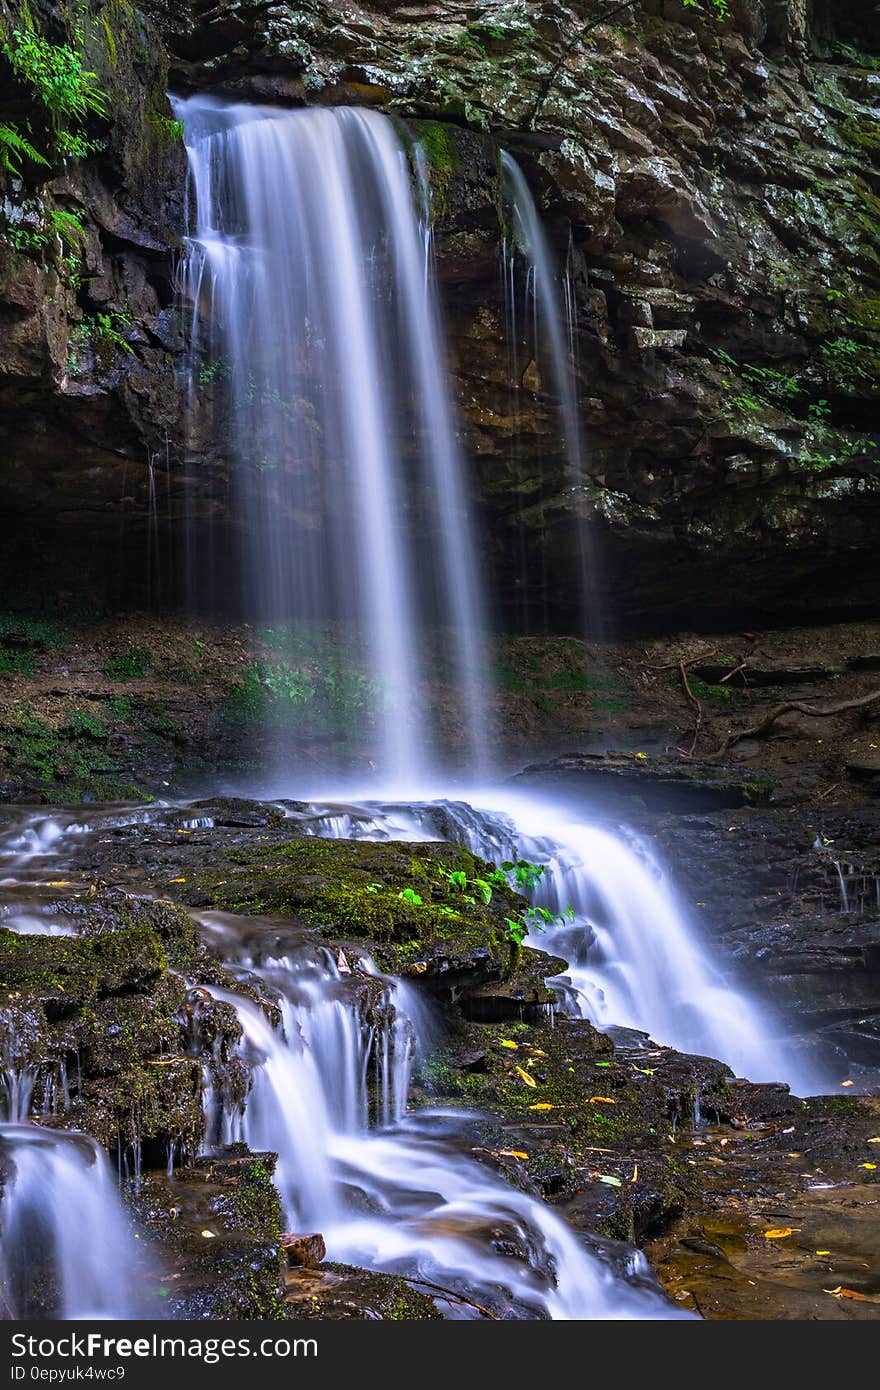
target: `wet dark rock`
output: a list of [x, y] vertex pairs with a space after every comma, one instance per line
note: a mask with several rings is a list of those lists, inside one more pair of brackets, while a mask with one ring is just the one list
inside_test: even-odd
[[320, 1265], [326, 1256], [326, 1246], [323, 1236], [319, 1233], [307, 1235], [299, 1235], [292, 1233], [286, 1233], [280, 1238], [287, 1265], [293, 1267], [313, 1269]]
[[539, 788], [546, 787], [588, 805], [598, 806], [602, 812], [624, 812], [636, 808], [695, 814], [724, 808], [760, 804], [769, 800], [773, 791], [773, 780], [757, 776], [748, 776], [711, 764], [635, 753], [604, 752], [564, 754], [548, 762], [528, 766], [511, 781]]
[[273, 1319], [284, 1317], [282, 1293], [281, 1203], [272, 1181], [277, 1155], [251, 1152], [241, 1144], [176, 1169], [171, 1177], [157, 1171], [145, 1174], [140, 1190], [131, 1197], [132, 1204], [162, 1266], [155, 1279], [156, 1316], [178, 1319]]
[[196, 943], [195, 927], [180, 907], [111, 893], [65, 904], [81, 932], [78, 936], [37, 936], [0, 931], [0, 1031], [4, 1067], [34, 1076], [32, 1113], [50, 1118], [57, 1127], [78, 1127], [93, 1135], [126, 1166], [148, 1161], [162, 1162], [170, 1151], [193, 1155], [203, 1139], [201, 1047], [205, 1048], [216, 1085], [241, 1090], [242, 1082], [227, 1076], [240, 1029], [233, 1011], [221, 1005], [202, 1006], [201, 1029], [194, 1029], [185, 984], [170, 968], [171, 960], [191, 967], [207, 953]]
[[402, 1320], [435, 1320], [444, 1316], [429, 1292], [402, 1278], [329, 1262], [316, 1269], [288, 1269], [285, 1281], [285, 1315], [296, 1320], [356, 1320], [363, 1321]]
[[735, 1087], [750, 1118], [745, 1125], [712, 1125], [681, 1139], [697, 1182], [688, 1208], [645, 1246], [671, 1296], [708, 1318], [771, 1319], [876, 1318], [878, 1297], [876, 1204], [878, 1192], [871, 1140], [877, 1137], [877, 1100], [838, 1097], [810, 1099], [789, 1113], [779, 1113], [776, 1100], [765, 1088]]
[[675, 875], [685, 906], [764, 998], [773, 999], [798, 1045], [825, 1065], [831, 1076], [852, 1077], [871, 1086], [880, 1054], [880, 938], [878, 824], [873, 806], [860, 806], [856, 814], [823, 806], [773, 811], [747, 808], [710, 816], [649, 818], [644, 824], [655, 835], [666, 862], [675, 865]]
[[[239, 797], [224, 797], [192, 802], [183, 815], [191, 819], [204, 817], [213, 821], [214, 825], [225, 828], [248, 828], [270, 826], [276, 827], [284, 823], [286, 813], [283, 807], [276, 803], [263, 803]], [[295, 803], [301, 810], [307, 810], [305, 803]], [[172, 824], [167, 819], [164, 824]]]

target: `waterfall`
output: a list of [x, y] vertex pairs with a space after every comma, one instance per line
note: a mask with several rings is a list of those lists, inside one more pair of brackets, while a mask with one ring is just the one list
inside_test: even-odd
[[[282, 992], [283, 1030], [276, 1031], [256, 1004], [230, 992], [211, 990], [235, 1007], [244, 1032], [243, 1053], [254, 1079], [240, 1122], [240, 1135], [253, 1149], [270, 1148], [279, 1154], [277, 1177], [288, 1221], [298, 1230], [321, 1230], [330, 1259], [429, 1281], [523, 1318], [675, 1318], [683, 1314], [660, 1294], [641, 1255], [633, 1254], [625, 1277], [587, 1250], [548, 1206], [514, 1189], [474, 1161], [455, 1144], [453, 1117], [431, 1112], [404, 1117], [400, 1090], [398, 1113], [371, 1126], [366, 1115], [369, 1059], [378, 1065], [380, 1095], [393, 1094], [408, 1077], [411, 1038], [416, 1035], [423, 1006], [417, 1005], [412, 1018], [404, 1012], [414, 997], [402, 981], [384, 980], [395, 1014], [378, 1037], [364, 1024], [356, 999], [343, 993], [344, 981], [328, 955], [322, 967], [286, 958], [262, 964], [258, 972]], [[450, 1316], [468, 1315], [468, 1306], [451, 1303]], [[403, 1059], [393, 1056], [404, 1039]]]
[[22, 1318], [50, 1316], [65, 1319], [135, 1317], [134, 1270], [140, 1255], [128, 1227], [109, 1164], [99, 1145], [86, 1135], [54, 1131], [27, 1124], [4, 1124], [0, 1126], [0, 1159], [7, 1174], [0, 1204], [3, 1238], [0, 1253], [0, 1286], [7, 1316]]
[[712, 963], [711, 948], [685, 913], [663, 868], [648, 842], [623, 828], [611, 828], [580, 819], [533, 795], [507, 790], [479, 794], [472, 805], [465, 802], [429, 802], [407, 806], [371, 804], [316, 823], [321, 834], [370, 839], [455, 839], [490, 862], [523, 858], [545, 868], [533, 900], [557, 916], [557, 922], [535, 932], [527, 943], [569, 962], [566, 980], [580, 1014], [602, 1029], [620, 1025], [649, 1033], [657, 1043], [724, 1060], [734, 1071], [753, 1080], [786, 1081], [797, 1094], [815, 1094], [827, 1086], [830, 1078], [810, 1059], [797, 1055], [787, 1042], [783, 1023]]
[[[447, 656], [456, 682], [468, 766], [480, 765], [487, 738], [481, 647], [484, 618], [476, 571], [470, 516], [450, 403], [432, 277], [427, 270], [407, 155], [390, 119], [373, 112], [342, 108], [286, 112], [247, 106], [225, 106], [200, 96], [175, 104], [185, 128], [196, 214], [184, 271], [185, 295], [193, 310], [189, 404], [192, 417], [205, 380], [223, 386], [239, 548], [240, 580], [249, 614], [260, 623], [314, 624], [329, 619], [350, 632], [377, 691], [380, 770], [391, 783], [416, 776], [432, 763], [436, 730], [424, 716], [422, 638], [427, 623], [452, 630]], [[432, 525], [422, 535], [418, 507], [431, 507]]]
[[[516, 159], [503, 149], [500, 156], [513, 217], [512, 238], [504, 244], [503, 268], [511, 365], [516, 363], [520, 325], [531, 324], [531, 349], [536, 362], [546, 361], [551, 386], [558, 403], [559, 419], [565, 452], [568, 488], [575, 494], [583, 489], [585, 482], [583, 448], [578, 409], [576, 365], [576, 342], [573, 287], [567, 266], [559, 272], [529, 185]], [[595, 594], [595, 557], [586, 519], [578, 517], [577, 532], [584, 632], [594, 635], [601, 625]], [[525, 313], [517, 316], [515, 263], [518, 252], [527, 264]]]

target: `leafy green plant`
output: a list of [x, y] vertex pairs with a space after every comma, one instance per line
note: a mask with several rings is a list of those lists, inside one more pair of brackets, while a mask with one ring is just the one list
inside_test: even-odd
[[730, 16], [730, 0], [706, 0], [710, 10], [698, 0], [682, 0], [682, 4], [685, 9], [692, 9], [703, 13], [710, 12], [718, 22], [722, 22]]
[[148, 125], [155, 130], [161, 142], [166, 145], [171, 145], [181, 142], [184, 136], [184, 125], [183, 121], [168, 117], [150, 107], [146, 113], [145, 118]]
[[79, 353], [90, 347], [104, 369], [109, 369], [117, 358], [119, 350], [133, 356], [134, 350], [121, 331], [131, 324], [131, 315], [124, 311], [99, 311], [92, 315], [84, 315], [80, 324], [76, 326], [71, 336], [67, 365], [70, 372], [79, 370]]
[[20, 174], [22, 158], [39, 165], [48, 166], [48, 161], [30, 142], [21, 132], [16, 123], [0, 122], [0, 167], [14, 174]]
[[56, 134], [63, 130], [65, 121], [81, 123], [91, 115], [106, 117], [106, 95], [99, 86], [97, 74], [84, 68], [82, 54], [69, 45], [54, 45], [31, 28], [13, 29], [1, 50], [17, 78], [31, 89], [50, 114]]
[[52, 230], [59, 239], [65, 251], [81, 251], [85, 238], [85, 231], [83, 223], [83, 212], [79, 210], [72, 211], [61, 209], [52, 209], [49, 214], [49, 223]]
[[372, 722], [381, 699], [381, 692], [377, 682], [355, 667], [330, 666], [317, 669], [285, 661], [252, 663], [226, 700], [226, 716], [231, 722], [245, 724], [268, 722], [293, 728], [304, 734], [324, 735], [351, 734]]
[[398, 898], [402, 901], [412, 906], [424, 906], [424, 900], [420, 895], [410, 888], [407, 888], [398, 893]]
[[81, 736], [99, 742], [105, 742], [108, 736], [106, 728], [101, 721], [86, 711], [76, 709], [63, 729], [74, 737]]
[[813, 403], [808, 407], [807, 416], [808, 420], [813, 424], [818, 425], [825, 425], [831, 414], [831, 408], [827, 400], [823, 399]]
[[868, 349], [851, 338], [840, 337], [824, 344], [819, 350], [826, 375], [831, 382], [842, 387], [852, 387], [861, 382], [871, 381], [875, 377], [877, 365], [875, 357], [872, 363]]
[[515, 861], [502, 861], [500, 869], [507, 876], [509, 881], [520, 891], [530, 891], [534, 890], [546, 873], [546, 866], [532, 863], [523, 859], [519, 859]]
[[8, 228], [5, 234], [6, 238], [19, 254], [37, 254], [41, 255], [48, 245], [48, 237], [42, 232], [33, 228], [23, 227]]

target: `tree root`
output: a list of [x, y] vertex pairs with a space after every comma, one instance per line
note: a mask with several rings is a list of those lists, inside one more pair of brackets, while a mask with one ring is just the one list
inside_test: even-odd
[[689, 682], [687, 672], [687, 663], [683, 659], [679, 663], [679, 670], [684, 691], [695, 712], [695, 721], [691, 745], [686, 756], [692, 757], [696, 747], [703, 721], [703, 706], [699, 699], [694, 695]]
[[[812, 718], [825, 718], [857, 709], [865, 708], [880, 701], [880, 689], [861, 697], [823, 708], [812, 707], [799, 701], [786, 701], [772, 708], [760, 721], [742, 730], [729, 733], [721, 745], [712, 756], [713, 760], [722, 757], [736, 744], [744, 739], [765, 736], [778, 719], [787, 713], [796, 712]], [[682, 674], [686, 684], [686, 676], [683, 670]]]

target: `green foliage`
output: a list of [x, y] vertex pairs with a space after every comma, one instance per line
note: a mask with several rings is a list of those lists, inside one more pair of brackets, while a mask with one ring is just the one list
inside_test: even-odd
[[127, 723], [132, 720], [134, 709], [131, 699], [127, 696], [115, 696], [110, 702], [110, 710], [115, 721], [121, 723]]
[[231, 374], [228, 365], [221, 357], [209, 363], [203, 362], [199, 367], [197, 380], [200, 390], [213, 384], [217, 381], [223, 381], [228, 380]]
[[831, 46], [833, 54], [858, 67], [874, 71], [880, 71], [880, 58], [862, 51], [858, 49], [853, 45], [842, 42], [836, 42]]
[[149, 107], [145, 117], [147, 123], [156, 133], [161, 144], [169, 146], [183, 142], [184, 134], [184, 122], [167, 116]]
[[13, 227], [6, 230], [5, 237], [18, 253], [23, 254], [41, 255], [48, 245], [48, 238], [43, 232], [29, 227]]
[[34, 659], [32, 652], [17, 650], [10, 650], [0, 645], [0, 676], [21, 674], [31, 676], [34, 672]]
[[67, 639], [63, 629], [48, 620], [12, 613], [1, 613], [0, 618], [0, 675], [34, 674], [34, 653], [61, 649]]
[[[729, 395], [727, 399], [729, 405], [741, 414], [760, 413], [767, 409], [786, 409], [803, 391], [798, 378], [769, 367], [750, 364], [740, 364], [724, 349], [713, 349], [713, 355], [722, 366], [729, 368], [753, 389]], [[727, 378], [722, 378], [723, 388], [732, 391], [732, 382]]]
[[514, 861], [502, 861], [500, 868], [514, 887], [519, 891], [525, 892], [534, 890], [546, 873], [546, 865], [537, 865], [522, 859]]
[[65, 251], [81, 251], [85, 238], [82, 210], [71, 211], [62, 209], [52, 209], [49, 214], [49, 222], [52, 230], [61, 242]]
[[58, 265], [72, 271], [76, 269], [81, 256], [85, 239], [82, 210], [50, 209], [40, 227], [30, 226], [11, 226], [6, 228], [4, 236], [18, 253], [43, 258], [53, 242], [60, 243], [60, 253], [57, 257]]
[[831, 408], [826, 399], [822, 399], [811, 404], [808, 408], [807, 417], [811, 424], [818, 425], [822, 425], [826, 424], [831, 414]]
[[856, 386], [860, 383], [872, 381], [877, 375], [877, 358], [872, 356], [869, 349], [850, 338], [839, 337], [824, 344], [820, 350], [823, 367], [828, 380], [834, 384], [844, 388]]
[[424, 906], [424, 899], [416, 892], [410, 888], [406, 888], [398, 893], [398, 899], [412, 906]]
[[113, 365], [120, 351], [133, 356], [134, 350], [121, 331], [132, 323], [131, 316], [127, 311], [99, 311], [92, 315], [84, 315], [81, 322], [72, 332], [67, 364], [69, 371], [74, 372], [79, 369], [79, 355], [81, 351], [91, 348], [103, 369], [108, 369]]
[[108, 735], [106, 728], [101, 721], [86, 711], [77, 709], [63, 728], [68, 733], [73, 737], [81, 737], [102, 743], [107, 741]]
[[135, 645], [129, 644], [120, 652], [111, 657], [102, 669], [104, 674], [111, 679], [118, 681], [143, 678], [148, 674], [152, 663], [149, 653]]
[[865, 435], [848, 438], [824, 429], [816, 429], [811, 432], [811, 436], [804, 444], [796, 460], [799, 465], [812, 471], [823, 471], [833, 468], [842, 468], [858, 459], [863, 459], [876, 463], [878, 446], [875, 440]]
[[708, 684], [691, 675], [689, 682], [693, 694], [698, 700], [719, 706], [724, 706], [730, 703], [733, 693], [728, 685], [714, 684]]
[[252, 663], [226, 701], [226, 716], [231, 722], [244, 724], [271, 723], [279, 727], [288, 727], [301, 734], [324, 735], [350, 735], [371, 724], [381, 697], [378, 684], [357, 668], [338, 665], [317, 668], [285, 661]]
[[0, 167], [14, 174], [20, 174], [22, 158], [37, 164], [47, 166], [48, 162], [21, 132], [16, 123], [0, 122]]
[[[97, 74], [85, 67], [82, 49], [84, 35], [77, 28], [72, 35], [75, 44], [54, 44], [34, 29], [28, 11], [24, 9], [22, 26], [6, 31], [0, 52], [8, 63], [14, 75], [47, 113], [53, 147], [64, 157], [83, 159], [100, 147], [100, 143], [89, 139], [85, 132], [86, 123], [92, 118], [107, 119], [107, 98], [99, 83]], [[13, 172], [19, 172], [22, 157], [46, 166], [48, 159], [31, 144], [16, 125], [7, 123], [0, 126], [0, 165]]]
[[684, 8], [697, 11], [701, 14], [711, 13], [717, 22], [722, 22], [728, 18], [731, 11], [730, 0], [706, 0], [705, 5], [698, 0], [680, 0]]
[[1, 50], [18, 79], [30, 88], [49, 113], [56, 135], [64, 130], [66, 122], [81, 123], [92, 115], [106, 117], [106, 95], [99, 86], [97, 74], [84, 68], [82, 54], [69, 45], [54, 45], [31, 28], [22, 29], [14, 29]]

